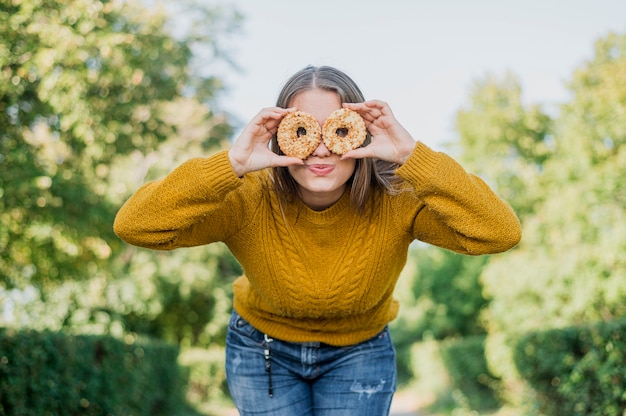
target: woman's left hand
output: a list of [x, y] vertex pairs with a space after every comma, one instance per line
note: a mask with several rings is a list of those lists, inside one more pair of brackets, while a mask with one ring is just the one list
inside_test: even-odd
[[372, 137], [371, 143], [367, 146], [355, 149], [344, 154], [341, 158], [362, 158], [369, 157], [402, 164], [407, 160], [414, 148], [416, 143], [410, 134], [397, 120], [393, 114], [389, 105], [385, 102], [378, 100], [371, 100], [363, 103], [344, 103], [343, 107], [353, 110], [359, 113], [364, 120], [367, 128]]

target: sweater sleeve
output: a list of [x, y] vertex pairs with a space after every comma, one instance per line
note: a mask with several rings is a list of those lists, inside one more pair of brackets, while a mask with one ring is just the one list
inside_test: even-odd
[[[225, 150], [207, 158], [195, 158], [184, 163], [162, 179], [147, 183], [137, 190], [123, 205], [117, 214], [113, 225], [115, 233], [123, 240], [130, 244], [153, 249], [164, 250], [205, 244], [224, 239], [236, 224], [227, 214], [233, 210], [225, 206], [226, 195], [242, 185], [242, 179], [238, 178], [232, 168]], [[207, 226], [206, 222], [213, 223], [217, 226]]]
[[491, 254], [505, 251], [515, 246], [521, 238], [521, 225], [512, 208], [503, 200], [480, 178], [465, 171], [459, 164], [446, 154], [431, 149], [419, 141], [410, 157], [395, 173], [403, 179], [413, 188], [415, 194], [424, 205], [417, 211], [412, 221], [413, 238], [457, 252], [470, 255]]

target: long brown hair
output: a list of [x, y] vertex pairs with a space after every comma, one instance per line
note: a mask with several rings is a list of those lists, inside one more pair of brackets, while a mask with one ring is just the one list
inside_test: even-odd
[[[283, 108], [288, 108], [295, 97], [301, 92], [317, 88], [332, 91], [338, 94], [341, 102], [354, 103], [365, 101], [364, 96], [354, 81], [347, 75], [338, 69], [327, 66], [307, 66], [293, 75], [284, 85], [278, 97], [276, 105]], [[375, 188], [393, 194], [398, 193], [400, 180], [395, 174], [397, 164], [369, 158], [356, 159], [355, 171], [349, 181], [351, 203], [357, 211], [363, 213], [370, 194]], [[298, 194], [298, 186], [286, 167], [273, 167], [272, 172], [275, 187], [280, 198], [289, 201], [293, 200]], [[283, 154], [278, 145], [276, 134], [270, 142], [270, 147], [273, 152], [281, 155]], [[364, 145], [370, 144], [371, 138], [368, 132]]]

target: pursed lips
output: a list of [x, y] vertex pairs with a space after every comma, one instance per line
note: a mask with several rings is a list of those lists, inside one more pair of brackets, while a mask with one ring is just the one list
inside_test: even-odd
[[323, 176], [328, 174], [334, 170], [335, 166], [332, 164], [307, 164], [306, 166], [309, 171], [314, 174], [318, 176]]

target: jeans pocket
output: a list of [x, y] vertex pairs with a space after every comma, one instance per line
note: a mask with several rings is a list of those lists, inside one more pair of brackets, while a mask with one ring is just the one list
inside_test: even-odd
[[384, 328], [375, 338], [380, 340], [388, 338], [390, 338], [390, 335], [388, 326], [385, 326]]
[[233, 311], [229, 323], [229, 332], [233, 332], [251, 340], [256, 343], [259, 343], [263, 341], [263, 334], [254, 327], [246, 320], [242, 317], [235, 311]]
[[372, 338], [368, 340], [363, 342], [362, 344], [367, 345], [371, 348], [381, 348], [385, 349], [389, 348], [395, 351], [395, 350], [391, 336], [388, 326], [387, 325], [384, 329]]

